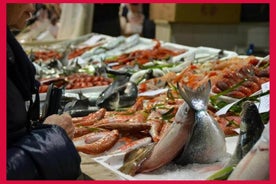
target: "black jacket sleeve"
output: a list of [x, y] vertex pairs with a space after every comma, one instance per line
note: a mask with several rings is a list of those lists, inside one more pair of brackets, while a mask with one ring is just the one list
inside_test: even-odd
[[[36, 89], [35, 72], [34, 68], [23, 49], [11, 33], [7, 27], [7, 113], [7, 164], [7, 179], [50, 179], [54, 180], [61, 179], [75, 179], [81, 174], [80, 165], [80, 157], [73, 143], [62, 128], [55, 125], [41, 125], [31, 128], [30, 109], [30, 105], [32, 101], [32, 97]], [[39, 105], [36, 110], [39, 112]]]
[[[33, 179], [38, 178], [38, 172], [36, 168], [35, 164], [30, 156], [23, 150], [19, 148], [15, 147], [14, 147], [7, 150], [7, 179], [16, 179], [20, 180], [25, 179]], [[20, 172], [23, 171], [25, 172]]]
[[40, 127], [33, 130], [28, 134], [27, 134], [18, 141], [13, 144], [7, 151], [7, 179], [52, 179], [56, 180], [61, 179], [75, 179], [81, 174], [80, 163], [81, 159], [72, 142], [68, 137], [63, 129], [55, 125], [41, 125]]

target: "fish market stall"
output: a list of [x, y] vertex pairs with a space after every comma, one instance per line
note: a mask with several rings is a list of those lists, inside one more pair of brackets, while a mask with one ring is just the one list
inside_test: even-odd
[[[35, 65], [38, 74], [37, 78], [41, 83], [40, 94], [41, 102], [49, 104], [49, 92], [54, 88], [61, 90], [57, 112], [70, 112], [75, 128], [75, 135], [73, 141], [82, 158], [82, 171], [95, 180], [196, 180], [227, 179], [238, 164], [262, 136], [263, 130], [269, 126], [269, 70], [270, 60], [269, 56], [263, 58], [252, 56], [241, 56], [231, 51], [205, 47], [193, 47], [160, 41], [142, 38], [138, 35], [114, 37], [96, 34], [90, 34], [78, 39], [51, 44], [46, 46], [42, 44], [35, 49], [30, 49], [29, 44], [24, 47]], [[236, 157], [241, 148], [244, 155]], [[254, 125], [252, 129], [248, 124], [249, 120]], [[245, 140], [251, 145], [240, 143]]]

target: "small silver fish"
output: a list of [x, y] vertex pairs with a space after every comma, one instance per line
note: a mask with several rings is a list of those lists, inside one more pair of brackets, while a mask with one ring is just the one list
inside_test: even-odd
[[212, 163], [220, 160], [225, 157], [226, 153], [226, 145], [225, 136], [215, 119], [210, 116], [207, 111], [207, 106], [209, 98], [208, 99], [211, 87], [211, 83], [210, 80], [206, 84], [200, 87], [196, 90], [193, 90], [185, 86], [184, 87], [184, 91], [178, 86], [181, 95], [184, 99], [189, 105], [195, 115], [195, 126], [189, 143], [185, 145], [182, 152], [174, 159], [174, 162], [178, 164], [183, 165], [190, 163], [202, 163], [200, 164]]

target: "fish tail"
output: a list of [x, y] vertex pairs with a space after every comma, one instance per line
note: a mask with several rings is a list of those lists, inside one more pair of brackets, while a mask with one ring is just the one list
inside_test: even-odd
[[185, 101], [189, 106], [197, 111], [206, 109], [208, 104], [209, 96], [211, 88], [211, 82], [209, 79], [206, 83], [200, 86], [196, 89], [194, 90], [184, 85], [182, 90], [178, 83], [177, 86], [180, 94]]

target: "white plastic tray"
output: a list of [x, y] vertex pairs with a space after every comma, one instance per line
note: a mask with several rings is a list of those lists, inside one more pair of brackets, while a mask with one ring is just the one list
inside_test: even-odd
[[[208, 47], [200, 46], [201, 47], [197, 47], [194, 51], [195, 57], [195, 61], [202, 62], [218, 59], [218, 53], [222, 50], [220, 49]], [[235, 52], [226, 50], [223, 50], [223, 56], [219, 59], [225, 59], [237, 56], [239, 55]]]
[[186, 50], [186, 52], [182, 54], [172, 57], [172, 62], [175, 62], [184, 61], [191, 57], [194, 57], [194, 53], [196, 49], [196, 48], [188, 46], [176, 44], [174, 43], [172, 43], [167, 42], [162, 44], [162, 47], [164, 47], [171, 50], [175, 51], [182, 50]]
[[[81, 88], [75, 89], [65, 90], [65, 94], [69, 93], [73, 93], [77, 94], [77, 93], [81, 92], [85, 95], [86, 93], [86, 95], [93, 94], [97, 93], [98, 94], [103, 91], [103, 90], [107, 88], [107, 86], [96, 86], [94, 87], [85, 88]], [[46, 97], [47, 93], [41, 93], [39, 94], [40, 96], [40, 101], [42, 102], [46, 100]]]
[[127, 175], [117, 170], [122, 166], [123, 162], [124, 154], [119, 154], [115, 155], [92, 158], [98, 163], [102, 165], [120, 176], [122, 180], [204, 180], [218, 170], [219, 170], [223, 163], [224, 163], [229, 159], [231, 154], [235, 151], [236, 144], [238, 140], [238, 136], [232, 137], [226, 137], [226, 145], [227, 151], [229, 155], [224, 161], [211, 164], [190, 164], [186, 166], [181, 166], [170, 163], [152, 172], [144, 174], [138, 174], [134, 176]]

